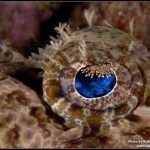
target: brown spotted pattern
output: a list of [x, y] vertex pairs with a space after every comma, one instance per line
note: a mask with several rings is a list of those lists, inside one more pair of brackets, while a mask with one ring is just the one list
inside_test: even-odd
[[[57, 43], [50, 50], [50, 46], [48, 51], [53, 50], [53, 53], [49, 57], [49, 61], [45, 67], [44, 72], [43, 85], [44, 99], [49, 105], [55, 113], [64, 118], [65, 124], [69, 127], [81, 126], [82, 127], [95, 128], [99, 129], [101, 125], [106, 123], [111, 124], [111, 121], [124, 117], [129, 114], [142, 102], [143, 94], [144, 94], [143, 87], [143, 82], [141, 73], [138, 67], [130, 55], [130, 45], [135, 39], [131, 35], [110, 27], [102, 26], [97, 27], [90, 27], [80, 30], [73, 32], [67, 37], [65, 42], [61, 42]], [[74, 84], [74, 80], [77, 73], [81, 68], [89, 64], [94, 65], [104, 61], [104, 59], [107, 63], [111, 63], [117, 78], [117, 85], [111, 93], [104, 97], [90, 99], [90, 100], [80, 95], [76, 90]], [[62, 30], [60, 33], [60, 37], [63, 37], [63, 35], [67, 34], [64, 29], [64, 34]], [[46, 56], [48, 50], [48, 46], [45, 53]], [[58, 47], [59, 43], [61, 45]]]
[[65, 131], [63, 126], [57, 123], [51, 116], [47, 116], [46, 110], [43, 104], [40, 99], [34, 91], [27, 87], [17, 80], [7, 75], [0, 73], [0, 148], [56, 148], [60, 147], [67, 141], [72, 139], [73, 140], [79, 137], [81, 133], [81, 129], [77, 128], [73, 128], [69, 130]]
[[[23, 60], [27, 65], [42, 68], [44, 69], [43, 88], [43, 97], [49, 107], [47, 110], [47, 106], [34, 91], [24, 85], [20, 82], [4, 73], [10, 74], [16, 71], [16, 67], [13, 63], [19, 58], [22, 62], [23, 57], [14, 52], [9, 54], [2, 50], [7, 48], [0, 49], [0, 124], [0, 148], [135, 148], [138, 144], [130, 144], [128, 140], [150, 140], [150, 119], [149, 115], [150, 97], [150, 69], [150, 54], [145, 47], [141, 43], [136, 41], [134, 37], [119, 30], [109, 27], [90, 27], [71, 32], [69, 28], [64, 29], [65, 25], [63, 25], [56, 29], [60, 33], [60, 38], [52, 40], [51, 45], [47, 45], [44, 50], [39, 48], [39, 55], [35, 55], [30, 61]], [[91, 104], [76, 92], [73, 83], [73, 78], [82, 65], [93, 64], [103, 60], [107, 60], [113, 64], [113, 68], [117, 76], [117, 85], [112, 94], [106, 98], [102, 97], [102, 103], [96, 99], [91, 100]], [[58, 114], [64, 121], [56, 120]], [[67, 85], [68, 87], [66, 94], [65, 92]], [[50, 112], [50, 107], [54, 113]], [[134, 44], [130, 44], [134, 41]]]

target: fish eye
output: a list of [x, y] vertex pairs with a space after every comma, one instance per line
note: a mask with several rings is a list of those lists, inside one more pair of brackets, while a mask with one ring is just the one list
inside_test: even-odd
[[[74, 62], [60, 72], [60, 86], [64, 97], [66, 97], [66, 100], [70, 102], [70, 103], [83, 108], [86, 108], [99, 111], [104, 111], [110, 108], [115, 108], [119, 107], [128, 101], [128, 99], [130, 96], [130, 92], [128, 92], [130, 88], [130, 86], [129, 82], [132, 80], [130, 74], [127, 69], [123, 66], [118, 63], [120, 62], [111, 62], [111, 60], [100, 61], [95, 64], [87, 64], [82, 61], [78, 62]], [[123, 74], [119, 71], [123, 70]]]
[[96, 98], [105, 96], [111, 92], [115, 88], [116, 84], [116, 77], [115, 73], [113, 73], [110, 69], [106, 70], [107, 69], [103, 68], [104, 72], [101, 71], [101, 67], [97, 65], [93, 66], [86, 66], [82, 68], [78, 71], [76, 75], [74, 85], [75, 83], [75, 88], [78, 93], [84, 97], [89, 98]]
[[[114, 47], [110, 50], [111, 46], [106, 44], [108, 49], [103, 48], [104, 43], [103, 42], [100, 48], [99, 43], [101, 42], [101, 38], [97, 38], [97, 32], [110, 34], [113, 29], [102, 27], [95, 28], [88, 28], [81, 31], [75, 32], [72, 37], [74, 41], [67, 43], [59, 51], [58, 48], [59, 44], [62, 44], [62, 42], [55, 44], [53, 43], [54, 48], [57, 50], [49, 56], [50, 58], [49, 62], [47, 62], [44, 74], [43, 83], [43, 87], [44, 99], [55, 113], [62, 117], [68, 127], [81, 126], [87, 125], [93, 128], [101, 126], [102, 122], [106, 122], [105, 114], [108, 113], [108, 116], [114, 116], [109, 120], [113, 121], [126, 116], [132, 112], [139, 104], [143, 93], [143, 83], [141, 74], [137, 66], [129, 55], [122, 51], [118, 48]], [[121, 38], [120, 42], [121, 41], [130, 39], [127, 34], [116, 30], [112, 32], [118, 34], [118, 38]], [[85, 42], [81, 42], [78, 38], [83, 31], [85, 35], [84, 36]], [[91, 31], [95, 39], [94, 42], [91, 38]], [[113, 41], [114, 39], [108, 39]], [[78, 40], [79, 44], [76, 44]], [[102, 34], [99, 36], [103, 36]], [[114, 42], [115, 44], [116, 38]]]

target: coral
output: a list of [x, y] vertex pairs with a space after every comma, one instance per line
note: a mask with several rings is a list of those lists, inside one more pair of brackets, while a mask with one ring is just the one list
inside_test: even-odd
[[54, 14], [54, 11], [59, 7], [61, 3], [49, 2], [8, 2], [1, 2], [0, 5], [0, 15], [1, 13], [0, 20], [0, 41], [2, 41], [6, 40], [11, 46], [15, 48], [21, 52], [25, 55], [29, 54], [25, 51], [22, 50], [26, 47], [25, 46], [33, 42], [37, 42], [40, 30], [41, 24], [47, 20], [52, 18]]

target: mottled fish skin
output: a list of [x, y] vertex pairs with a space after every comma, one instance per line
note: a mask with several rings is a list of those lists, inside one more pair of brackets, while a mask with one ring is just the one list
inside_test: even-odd
[[[65, 129], [60, 123], [56, 122], [52, 116], [47, 115], [45, 108], [43, 104], [37, 94], [31, 89], [22, 84], [21, 82], [5, 74], [0, 73], [0, 132], [1, 130], [0, 139], [0, 148], [123, 148], [121, 147], [129, 148], [133, 148], [137, 145], [133, 144], [128, 144], [128, 139], [142, 140], [146, 140], [149, 138], [150, 128], [149, 108], [140, 107], [135, 110], [133, 115], [134, 119], [130, 120], [132, 116], [127, 120], [121, 120], [110, 129], [109, 136], [88, 136], [81, 138], [83, 132], [81, 128], [77, 128]], [[143, 116], [142, 114], [143, 112], [148, 115]]]
[[[148, 108], [140, 106], [148, 101], [150, 93], [149, 85], [150, 72], [148, 68], [150, 65], [149, 61], [150, 54], [141, 42], [138, 41], [131, 35], [111, 27], [101, 26], [96, 27], [89, 27], [73, 32], [64, 32], [67, 34], [61, 33], [66, 29], [59, 31], [60, 38], [54, 41], [51, 46], [47, 46], [44, 51], [44, 55], [47, 55], [46, 60], [43, 56], [44, 64], [43, 89], [44, 99], [52, 109], [56, 113], [65, 120], [65, 124], [70, 128], [78, 126], [85, 129], [80, 140], [76, 140], [65, 145], [68, 147], [97, 147], [101, 148], [114, 147], [135, 147], [131, 144], [130, 146], [127, 142], [129, 139], [142, 140], [146, 138], [141, 132], [145, 132], [148, 136], [150, 123], [139, 115], [139, 110], [145, 110]], [[88, 64], [97, 64], [97, 62], [107, 60], [107, 62], [111, 62], [117, 76], [117, 88], [113, 91], [111, 96], [105, 99], [91, 100], [90, 102], [85, 100], [82, 96], [78, 94], [74, 87], [73, 82], [78, 70]], [[84, 138], [86, 134], [97, 135], [92, 138]], [[127, 118], [134, 118], [136, 114], [139, 119], [133, 121]], [[104, 145], [100, 141], [104, 140], [107, 141]], [[143, 55], [139, 54], [141, 49], [143, 49]], [[119, 142], [118, 141], [123, 138], [123, 141]], [[120, 101], [124, 102], [120, 105]], [[90, 142], [95, 144], [88, 144]], [[59, 28], [62, 29], [63, 25]], [[50, 50], [52, 54], [49, 54]], [[67, 85], [69, 89], [66, 89]], [[148, 140], [150, 137], [147, 136]]]
[[[59, 34], [59, 38], [56, 39], [52, 38], [51, 44], [46, 46], [44, 49], [39, 49], [39, 54], [35, 54], [26, 62], [27, 66], [31, 66], [37, 68], [42, 68], [44, 72], [43, 77], [43, 98], [54, 113], [64, 119], [65, 124], [59, 122], [55, 123], [53, 122], [53, 118], [47, 114], [45, 106], [35, 92], [18, 81], [5, 74], [11, 74], [8, 69], [3, 68], [0, 74], [0, 132], [0, 147], [5, 148], [84, 148], [132, 148], [137, 145], [127, 143], [129, 139], [142, 140], [150, 140], [150, 127], [149, 116], [144, 115], [149, 113], [149, 107], [141, 105], [149, 105], [150, 97], [150, 55], [147, 49], [130, 34], [128, 34], [112, 27], [104, 26], [92, 26], [72, 32], [67, 24], [62, 24], [55, 29]], [[111, 63], [111, 67], [117, 77], [117, 85], [111, 94], [106, 97], [101, 97], [97, 99], [92, 99], [89, 101], [77, 93], [74, 87], [74, 78], [79, 69], [89, 64], [93, 65], [102, 63], [105, 61]], [[6, 58], [0, 55], [0, 66], [6, 59], [9, 64], [9, 62]], [[18, 60], [11, 59], [16, 63]], [[12, 72], [17, 72], [15, 68]], [[11, 65], [12, 70], [14, 65]], [[142, 55], [140, 52], [142, 48]]]
[[150, 99], [150, 53], [148, 49], [139, 41], [136, 41], [133, 45], [131, 53], [131, 55], [133, 59], [137, 64], [141, 72], [144, 85], [144, 92], [143, 103], [141, 104], [149, 105]]
[[40, 66], [25, 57], [15, 49], [14, 49], [10, 46], [5, 43], [7, 42], [3, 42], [1, 43], [0, 44], [0, 72], [3, 73], [10, 75], [14, 75], [16, 73], [20, 72], [24, 70], [30, 70], [36, 68], [40, 68]]
[[[47, 56], [48, 60], [45, 59], [44, 67], [43, 86], [44, 99], [49, 105], [52, 109], [56, 113], [64, 118], [68, 127], [73, 127], [77, 126], [88, 127], [90, 132], [92, 128], [100, 128], [102, 124], [108, 123], [109, 125], [113, 121], [124, 117], [129, 114], [143, 101], [144, 89], [144, 84], [141, 72], [133, 58], [130, 54], [131, 48], [133, 49], [133, 46], [131, 45], [136, 39], [131, 35], [114, 28], [105, 26], [89, 27], [73, 32], [64, 32], [69, 30], [66, 26], [62, 25], [57, 29], [60, 34], [60, 38], [56, 42], [56, 38], [52, 45], [45, 48], [43, 56]], [[113, 92], [109, 95], [105, 97], [94, 99], [90, 99], [90, 101], [77, 93], [74, 86], [74, 79], [77, 73], [80, 68], [90, 64], [94, 65], [105, 60], [113, 65], [112, 67], [116, 74], [117, 78], [117, 85]]]
[[21, 82], [5, 74], [0, 73], [0, 148], [58, 148], [62, 146], [66, 141], [73, 140], [77, 138], [81, 135], [81, 129], [77, 128], [73, 128], [65, 131], [63, 126], [56, 122], [52, 116], [47, 115], [45, 107], [42, 102], [38, 95], [31, 89], [22, 84]]

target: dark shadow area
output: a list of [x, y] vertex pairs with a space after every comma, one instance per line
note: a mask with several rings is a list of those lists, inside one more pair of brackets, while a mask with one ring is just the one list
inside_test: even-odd
[[24, 49], [23, 48], [24, 54], [27, 58], [32, 52], [37, 53], [38, 53], [38, 47], [44, 48], [45, 46], [45, 44], [49, 44], [50, 38], [50, 36], [56, 37], [57, 34], [54, 28], [58, 26], [60, 22], [62, 23], [67, 22], [67, 21], [75, 7], [76, 6], [82, 3], [80, 2], [63, 2], [60, 7], [60, 8], [54, 11], [54, 15], [51, 17], [46, 21], [42, 23], [40, 29], [38, 37], [38, 41], [36, 42], [33, 40], [32, 40], [25, 42]]
[[[56, 37], [56, 32], [54, 29], [60, 22], [62, 23], [67, 22], [67, 21], [76, 5], [78, 5], [82, 2], [63, 2], [60, 7], [60, 8], [55, 11], [53, 17], [50, 17], [48, 21], [43, 22], [40, 28], [38, 40], [36, 43], [34, 40], [32, 40], [25, 42], [23, 51], [24, 53], [23, 55], [26, 57], [30, 56], [32, 52], [37, 53], [38, 53], [38, 49], [39, 47], [44, 48], [46, 44], [48, 44], [50, 40], [50, 36], [52, 36]], [[42, 79], [38, 79], [37, 76], [37, 74], [41, 71], [33, 68], [29, 70], [23, 70], [12, 76], [21, 81], [26, 85], [30, 87], [42, 95]]]
[[45, 46], [45, 43], [49, 43], [50, 37], [49, 39], [50, 35], [56, 37], [56, 31], [54, 29], [60, 22], [62, 23], [67, 22], [68, 18], [70, 17], [71, 13], [75, 7], [77, 5], [81, 3], [77, 2], [63, 2], [61, 5], [60, 9], [59, 9], [54, 12], [54, 16], [49, 20], [45, 21], [41, 26], [39, 37], [38, 46], [41, 47]]
[[38, 74], [43, 70], [39, 69], [32, 68], [30, 69], [26, 69], [19, 71], [12, 75], [13, 77], [20, 81], [22, 81], [23, 84], [31, 88], [37, 92], [39, 94], [37, 95], [42, 95], [42, 78], [38, 78]]

